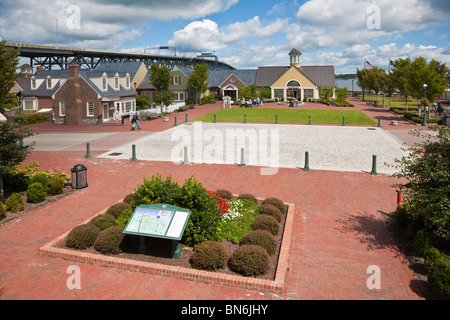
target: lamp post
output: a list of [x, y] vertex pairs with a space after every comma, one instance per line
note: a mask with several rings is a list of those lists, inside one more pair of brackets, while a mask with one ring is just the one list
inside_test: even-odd
[[[16, 95], [17, 98], [19, 102], [19, 118], [20, 132], [22, 132], [22, 100], [23, 96], [22, 91], [19, 91]], [[23, 147], [23, 140], [21, 137], [20, 143], [20, 147]]]
[[[427, 126], [427, 124], [426, 120], [427, 114], [426, 110], [424, 110], [424, 116], [422, 126]], [[424, 104], [426, 105], [425, 101], [426, 99], [426, 94], [427, 84], [425, 84], [423, 85], [424, 97]]]
[[161, 113], [160, 117], [163, 118], [163, 86], [162, 83], [160, 87], [161, 89]]
[[383, 108], [385, 108], [385, 82], [383, 79]]

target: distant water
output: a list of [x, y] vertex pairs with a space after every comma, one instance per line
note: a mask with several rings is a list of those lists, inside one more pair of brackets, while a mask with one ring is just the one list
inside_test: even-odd
[[352, 91], [352, 87], [355, 91], [359, 91], [363, 90], [357, 85], [357, 79], [354, 79], [353, 82], [353, 87], [352, 85], [352, 81], [351, 79], [347, 80], [344, 80], [336, 79], [336, 87], [341, 88], [347, 87], [348, 91]]

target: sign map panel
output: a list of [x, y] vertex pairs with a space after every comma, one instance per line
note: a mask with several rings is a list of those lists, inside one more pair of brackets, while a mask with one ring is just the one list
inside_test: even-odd
[[190, 214], [189, 210], [167, 205], [151, 205], [149, 206], [140, 206], [136, 208], [133, 214], [123, 232], [131, 234], [163, 238], [175, 239], [180, 240], [184, 231], [187, 221], [189, 218]]

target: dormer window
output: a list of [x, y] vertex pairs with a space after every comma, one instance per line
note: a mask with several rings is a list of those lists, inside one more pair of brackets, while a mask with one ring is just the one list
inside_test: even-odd
[[46, 79], [46, 86], [47, 90], [51, 89], [52, 87], [52, 80], [50, 76], [49, 75]]
[[31, 78], [31, 88], [32, 90], [36, 90], [37, 89], [36, 80], [34, 76]]
[[120, 75], [116, 74], [114, 80], [114, 88], [115, 90], [119, 90], [120, 88], [119, 76]]
[[102, 77], [101, 82], [102, 80], [102, 89], [103, 91], [107, 91], [107, 76], [105, 73]]
[[130, 89], [130, 76], [127, 72], [126, 79], [126, 89]]

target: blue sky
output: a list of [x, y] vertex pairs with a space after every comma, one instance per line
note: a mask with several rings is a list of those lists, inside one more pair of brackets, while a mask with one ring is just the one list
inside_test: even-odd
[[194, 56], [201, 52], [214, 52], [220, 59], [240, 69], [272, 65], [277, 66], [289, 64], [288, 52], [294, 47], [302, 51], [302, 65], [334, 65], [336, 73], [354, 73], [357, 67], [362, 68], [365, 58], [374, 65], [386, 67], [389, 59], [423, 56], [427, 59], [433, 58], [450, 65], [450, 1], [446, 0], [312, 0], [308, 1], [198, 0], [131, 0], [127, 1], [107, 0], [2, 0], [0, 4], [0, 39], [15, 42], [46, 44], [108, 50], [140, 51], [169, 53], [148, 48], [168, 45], [176, 47], [177, 55]]

